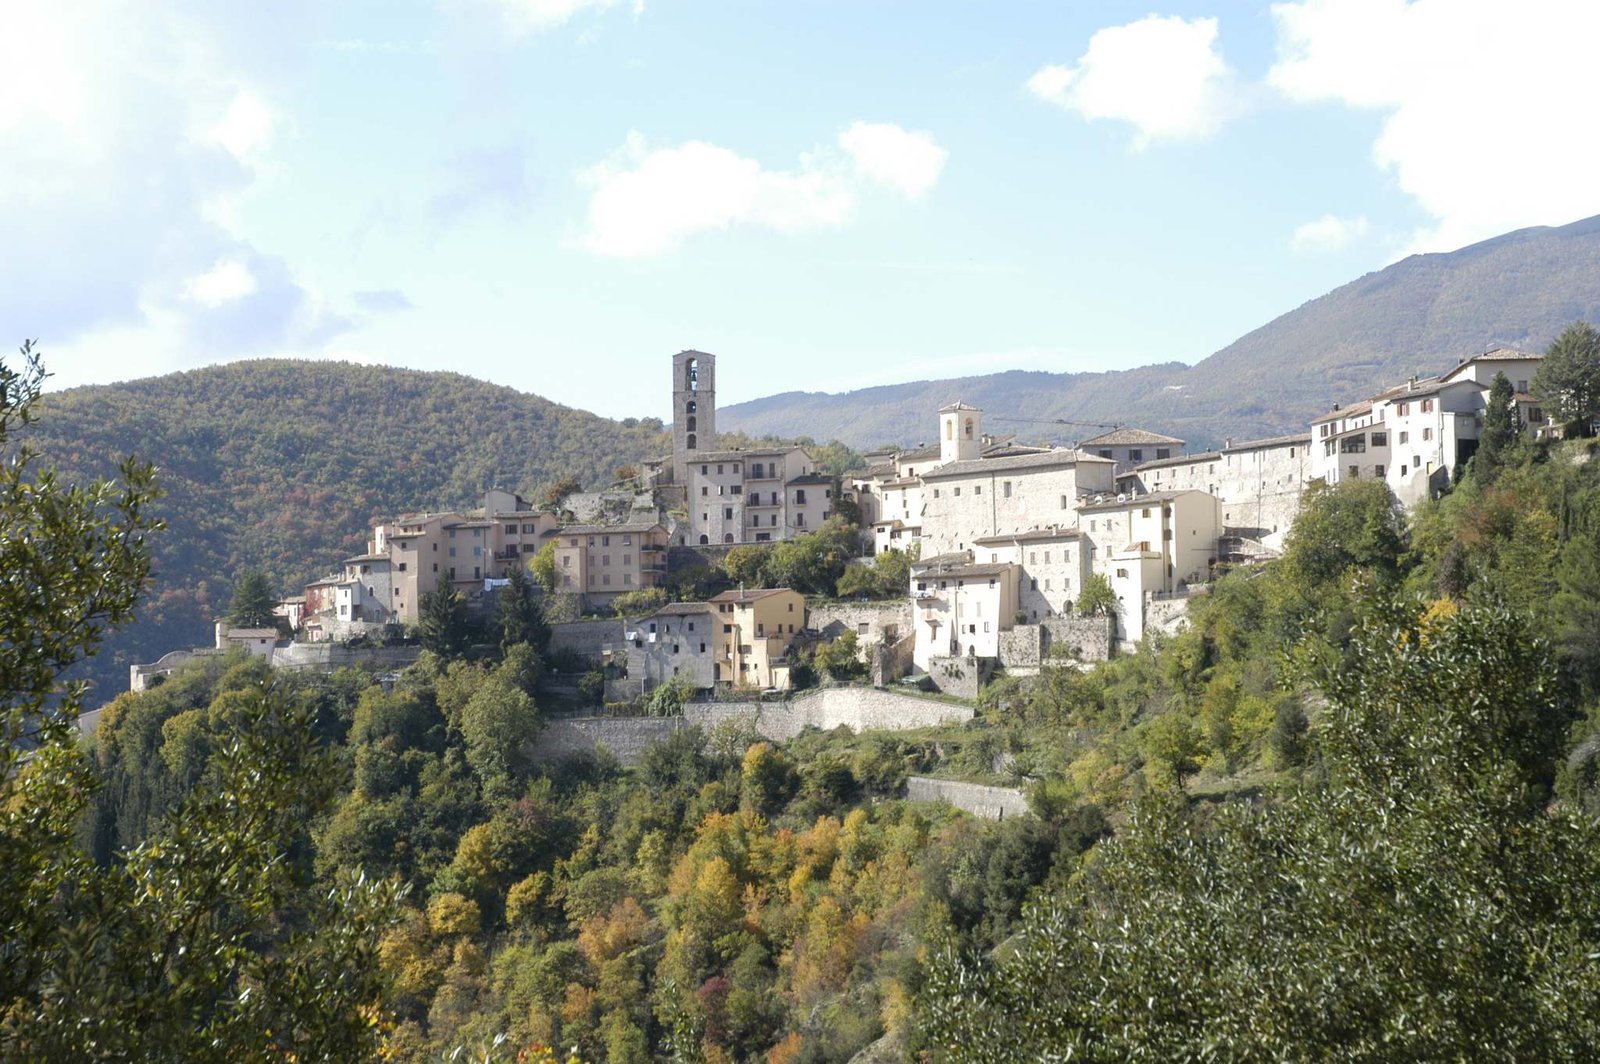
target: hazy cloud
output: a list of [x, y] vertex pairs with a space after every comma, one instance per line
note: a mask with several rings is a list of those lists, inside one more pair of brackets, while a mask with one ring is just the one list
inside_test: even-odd
[[375, 313], [395, 312], [414, 309], [415, 305], [403, 292], [397, 289], [384, 289], [380, 290], [355, 291], [352, 298], [360, 310]]
[[1298, 226], [1291, 237], [1291, 249], [1297, 253], [1310, 253], [1329, 252], [1341, 249], [1356, 239], [1365, 236], [1369, 230], [1368, 220], [1363, 216], [1344, 218], [1331, 214], [1327, 214]]

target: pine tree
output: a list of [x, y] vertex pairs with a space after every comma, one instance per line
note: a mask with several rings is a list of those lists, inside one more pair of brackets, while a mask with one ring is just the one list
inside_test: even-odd
[[506, 649], [519, 644], [528, 644], [542, 654], [548, 645], [550, 634], [549, 626], [545, 621], [542, 608], [533, 591], [533, 583], [526, 570], [519, 565], [510, 570], [508, 585], [499, 591], [498, 614], [502, 648]]
[[448, 660], [459, 656], [465, 651], [468, 641], [468, 632], [465, 597], [458, 591], [445, 587], [423, 594], [419, 601], [418, 633], [424, 647]]
[[1552, 408], [1562, 423], [1587, 422], [1600, 413], [1600, 332], [1587, 322], [1575, 322], [1567, 327], [1548, 348], [1532, 382], [1534, 393], [1548, 406]]
[[274, 613], [277, 598], [266, 575], [258, 570], [250, 570], [241, 575], [236, 582], [227, 618], [230, 625], [240, 628], [270, 628], [275, 626], [276, 621]]
[[1507, 452], [1516, 444], [1521, 428], [1514, 391], [1510, 381], [1503, 372], [1497, 372], [1492, 382], [1485, 409], [1483, 427], [1479, 445], [1472, 467], [1474, 475], [1483, 483], [1491, 483], [1498, 475], [1505, 462]]

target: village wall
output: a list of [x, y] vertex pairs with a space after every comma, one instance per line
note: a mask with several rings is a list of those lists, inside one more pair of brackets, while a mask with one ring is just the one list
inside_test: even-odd
[[648, 748], [667, 739], [687, 725], [681, 717], [656, 717], [610, 718], [588, 717], [584, 718], [558, 718], [547, 721], [529, 748], [529, 754], [536, 762], [549, 763], [577, 757], [592, 757], [602, 745], [624, 765], [635, 766]]
[[910, 598], [883, 601], [856, 603], [823, 603], [811, 606], [807, 612], [806, 627], [816, 631], [829, 641], [838, 638], [848, 631], [855, 631], [863, 652], [872, 645], [884, 642], [895, 642], [912, 633], [912, 608]]
[[975, 699], [983, 685], [987, 683], [994, 670], [995, 659], [987, 657], [931, 656], [928, 660], [927, 672], [940, 692], [963, 698]]
[[1106, 661], [1110, 658], [1114, 642], [1114, 619], [1106, 616], [1085, 616], [1062, 615], [1041, 621], [1041, 627], [1047, 634], [1045, 652], [1047, 656], [1053, 653], [1062, 653], [1069, 657], [1088, 662]]
[[1020, 790], [918, 776], [909, 776], [906, 783], [907, 799], [914, 801], [942, 801], [984, 819], [999, 820], [1028, 814], [1029, 810], [1025, 795]]
[[361, 666], [402, 669], [416, 662], [422, 650], [418, 646], [352, 647], [337, 643], [292, 643], [274, 648], [270, 661], [273, 667], [293, 670], [308, 669], [330, 670], [342, 667]]
[[871, 682], [876, 687], [887, 687], [913, 670], [916, 641], [914, 635], [908, 634], [897, 642], [877, 644], [871, 648], [869, 664]]
[[550, 650], [555, 653], [570, 652], [595, 663], [599, 662], [602, 652], [607, 646], [620, 647], [623, 641], [624, 621], [618, 617], [594, 620], [579, 621], [551, 626]]

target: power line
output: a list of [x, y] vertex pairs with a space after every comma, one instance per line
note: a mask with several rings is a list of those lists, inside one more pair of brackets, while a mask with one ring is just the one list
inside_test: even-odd
[[1084, 428], [1094, 428], [1110, 430], [1121, 428], [1121, 423], [1093, 423], [1077, 421], [1066, 419], [1031, 419], [1011, 417], [991, 417], [987, 420], [1008, 423], [1039, 424], [1062, 425]]

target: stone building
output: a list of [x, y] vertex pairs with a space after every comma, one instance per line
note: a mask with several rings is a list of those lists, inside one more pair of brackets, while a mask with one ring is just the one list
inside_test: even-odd
[[1099, 457], [1111, 459], [1116, 463], [1115, 471], [1119, 475], [1140, 465], [1146, 461], [1167, 459], [1182, 451], [1184, 440], [1137, 428], [1117, 428], [1082, 441], [1078, 445], [1078, 449]]
[[1079, 532], [1094, 571], [1106, 577], [1120, 602], [1119, 637], [1131, 642], [1141, 639], [1144, 631], [1144, 607], [1149, 597], [1175, 595], [1191, 586], [1208, 582], [1217, 559], [1222, 528], [1220, 499], [1200, 491], [1165, 491], [1141, 495], [1125, 495], [1087, 504], [1081, 508]]
[[676, 679], [684, 681], [697, 690], [708, 690], [714, 687], [717, 676], [717, 643], [713, 605], [703, 602], [672, 603], [651, 615], [626, 622], [624, 633], [627, 680], [639, 694], [646, 695], [660, 686]]
[[1026, 623], [1035, 623], [1050, 617], [1071, 614], [1075, 602], [1081, 592], [1084, 578], [1090, 573], [1089, 552], [1084, 549], [1077, 526], [1055, 526], [975, 540], [973, 554], [978, 561], [990, 563], [1010, 563], [1018, 566], [1017, 612], [1025, 616]]
[[1243, 548], [1258, 544], [1245, 553], [1280, 552], [1283, 538], [1294, 521], [1305, 485], [1312, 479], [1311, 433], [1303, 433], [1237, 443], [1229, 439], [1221, 450], [1184, 455], [1144, 463], [1117, 479], [1118, 493], [1145, 493], [1169, 491], [1203, 491], [1221, 500], [1224, 533]]

